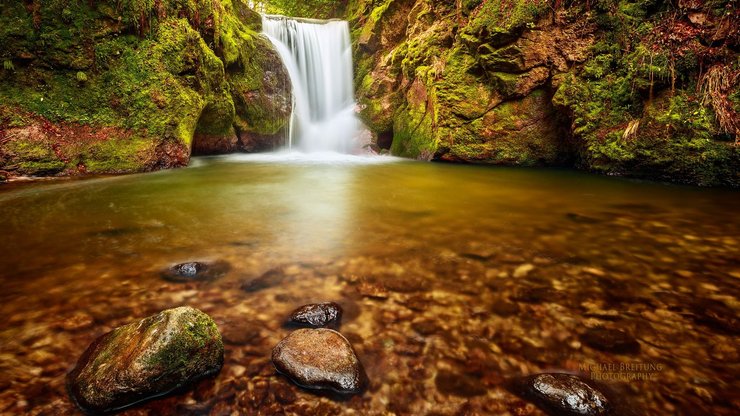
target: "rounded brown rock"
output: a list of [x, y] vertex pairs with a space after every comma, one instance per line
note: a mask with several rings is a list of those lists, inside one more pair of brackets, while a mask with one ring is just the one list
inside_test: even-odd
[[277, 371], [285, 375], [295, 383], [304, 388], [330, 390], [343, 394], [356, 394], [362, 392], [367, 383], [367, 376], [349, 341], [339, 333], [333, 330], [323, 329], [300, 329], [293, 332], [284, 339], [273, 349], [272, 360]]

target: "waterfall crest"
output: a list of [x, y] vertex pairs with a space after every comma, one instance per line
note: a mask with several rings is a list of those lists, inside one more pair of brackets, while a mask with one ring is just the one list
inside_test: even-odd
[[288, 135], [288, 148], [308, 152], [329, 152], [350, 153], [355, 151], [355, 143], [360, 127], [355, 111], [351, 45], [348, 22], [338, 20], [322, 21], [291, 18], [273, 15], [263, 15], [263, 32], [275, 46], [289, 74], [293, 89], [293, 108]]

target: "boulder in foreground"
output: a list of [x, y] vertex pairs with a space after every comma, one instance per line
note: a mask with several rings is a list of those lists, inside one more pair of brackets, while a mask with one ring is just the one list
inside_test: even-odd
[[343, 394], [356, 394], [361, 392], [366, 384], [367, 378], [360, 362], [347, 339], [337, 332], [329, 329], [300, 329], [287, 336], [273, 349], [272, 360], [277, 370], [299, 385], [309, 389], [327, 389]]
[[191, 307], [181, 307], [163, 311], [156, 315], [119, 327], [95, 340], [82, 355], [76, 366], [67, 376], [67, 388], [74, 402], [86, 413], [106, 413], [122, 409], [148, 399], [164, 395], [204, 377], [218, 372], [222, 367], [224, 350], [221, 336], [213, 320], [206, 314]]

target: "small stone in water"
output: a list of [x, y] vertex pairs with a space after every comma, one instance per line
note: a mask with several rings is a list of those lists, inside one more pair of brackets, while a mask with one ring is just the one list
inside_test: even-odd
[[621, 330], [602, 327], [595, 327], [587, 330], [580, 338], [583, 343], [595, 349], [618, 354], [637, 354], [640, 350], [640, 344], [633, 336], [626, 332]]
[[300, 307], [291, 313], [289, 320], [292, 324], [304, 325], [317, 328], [329, 326], [338, 326], [343, 312], [341, 306], [333, 302], [324, 302], [326, 303], [311, 304]]
[[300, 386], [310, 389], [328, 389], [343, 394], [353, 394], [360, 393], [366, 384], [367, 377], [361, 364], [347, 339], [337, 332], [329, 329], [300, 329], [290, 334], [273, 349], [272, 360], [276, 369]]
[[493, 302], [491, 306], [491, 311], [495, 314], [504, 317], [506, 317], [518, 314], [520, 312], [520, 308], [518, 304], [505, 300], [498, 300]]
[[440, 370], [435, 377], [435, 384], [438, 391], [445, 394], [463, 397], [471, 397], [484, 395], [487, 391], [486, 388], [481, 385], [479, 380], [464, 374], [459, 374], [446, 370]]
[[555, 416], [598, 416], [609, 415], [613, 413], [613, 406], [607, 396], [582, 378], [570, 374], [560, 373], [545, 373], [516, 380], [513, 384], [515, 393], [535, 404], [549, 414]]
[[78, 312], [61, 322], [61, 327], [65, 330], [70, 331], [74, 331], [87, 328], [91, 326], [94, 322], [93, 317], [83, 312]]
[[381, 285], [373, 283], [367, 282], [362, 282], [358, 287], [358, 292], [364, 297], [376, 299], [387, 299], [389, 296], [388, 291]]
[[697, 323], [721, 332], [735, 335], [740, 334], [740, 319], [735, 311], [722, 302], [708, 299], [699, 299], [691, 308], [694, 315], [694, 321]]
[[285, 280], [286, 276], [284, 269], [280, 267], [269, 270], [256, 278], [249, 279], [242, 282], [241, 289], [247, 292], [254, 292], [276, 286], [283, 282]]
[[213, 263], [195, 262], [191, 262], [174, 265], [163, 272], [162, 277], [166, 280], [177, 282], [206, 281], [214, 280], [219, 278], [226, 274], [230, 268], [229, 264], [223, 261], [218, 261]]
[[518, 278], [524, 277], [528, 275], [530, 272], [534, 270], [535, 266], [531, 264], [527, 263], [521, 265], [516, 268], [513, 274], [513, 277]]

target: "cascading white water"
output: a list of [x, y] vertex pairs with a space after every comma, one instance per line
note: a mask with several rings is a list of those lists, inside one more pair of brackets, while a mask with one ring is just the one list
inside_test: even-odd
[[293, 112], [290, 121], [288, 147], [306, 152], [329, 152], [350, 153], [356, 151], [356, 141], [361, 125], [355, 114], [355, 107], [351, 47], [348, 22], [335, 20], [325, 21], [292, 19], [284, 16], [263, 15], [263, 32], [275, 46], [289, 74], [293, 89]]

